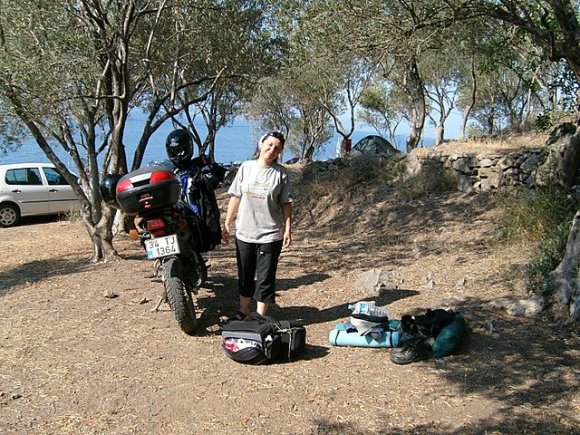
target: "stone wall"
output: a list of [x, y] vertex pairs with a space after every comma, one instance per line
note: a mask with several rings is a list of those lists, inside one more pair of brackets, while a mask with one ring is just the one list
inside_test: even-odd
[[422, 149], [409, 155], [408, 172], [415, 175], [420, 169], [422, 165], [428, 162], [440, 164], [453, 171], [457, 182], [458, 190], [468, 193], [486, 192], [496, 190], [508, 190], [519, 187], [535, 187], [537, 183], [537, 169], [544, 162], [545, 152], [541, 149], [528, 149], [513, 151], [482, 153], [444, 153], [431, 149]]

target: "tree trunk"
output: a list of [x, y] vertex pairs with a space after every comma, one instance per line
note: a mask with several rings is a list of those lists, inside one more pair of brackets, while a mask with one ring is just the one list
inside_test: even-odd
[[562, 260], [555, 270], [550, 273], [543, 283], [543, 292], [548, 294], [548, 298], [552, 299], [552, 305], [554, 313], [559, 317], [566, 320], [580, 322], [580, 215], [580, 209], [575, 215], [569, 235], [564, 256]]
[[495, 124], [495, 118], [494, 111], [492, 110], [487, 117], [486, 122], [486, 134], [491, 136], [494, 132]]
[[475, 71], [475, 61], [473, 56], [471, 62], [471, 71], [472, 85], [470, 97], [470, 104], [466, 107], [464, 111], [463, 116], [461, 127], [461, 134], [460, 132], [461, 139], [466, 140], [466, 133], [467, 123], [472, 110], [475, 105], [477, 89], [477, 83], [476, 79], [477, 79]]
[[444, 124], [439, 124], [436, 126], [435, 133], [435, 146], [436, 146], [442, 143], [444, 139]]
[[83, 221], [89, 235], [93, 243], [93, 255], [91, 259], [92, 262], [105, 262], [118, 259], [119, 257], [117, 252], [113, 246], [113, 239], [112, 224], [115, 214], [108, 208], [105, 209], [100, 219], [97, 223], [93, 223], [92, 214], [89, 207], [83, 207]]
[[307, 149], [304, 155], [303, 160], [307, 161], [308, 162], [312, 160], [315, 149], [314, 145], [312, 144], [310, 144]]
[[417, 147], [421, 138], [425, 120], [426, 114], [424, 86], [417, 67], [416, 59], [412, 58], [408, 64], [405, 73], [404, 84], [407, 94], [411, 101], [412, 110], [411, 131], [407, 140], [407, 152], [411, 151]]
[[[545, 279], [542, 286], [542, 292], [551, 303], [554, 312], [558, 317], [576, 322], [580, 321], [580, 209], [575, 215], [568, 238], [564, 255], [560, 263]], [[569, 122], [556, 128], [551, 134], [548, 146], [552, 148], [548, 152], [548, 157], [540, 170], [548, 174], [547, 181], [570, 187], [580, 183], [578, 172], [580, 161], [580, 129]]]

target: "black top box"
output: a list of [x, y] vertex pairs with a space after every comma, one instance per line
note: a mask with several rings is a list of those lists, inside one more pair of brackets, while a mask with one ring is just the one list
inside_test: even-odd
[[160, 208], [167, 207], [177, 202], [180, 196], [180, 184], [171, 170], [163, 166], [148, 166], [131, 172], [121, 178], [117, 185], [116, 192], [117, 200], [122, 210], [126, 213], [132, 215], [142, 213]]

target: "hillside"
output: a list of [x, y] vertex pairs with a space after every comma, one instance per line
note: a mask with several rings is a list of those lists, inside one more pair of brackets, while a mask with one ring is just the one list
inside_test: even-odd
[[[282, 254], [279, 271], [278, 306], [271, 314], [279, 318], [300, 320], [306, 327], [308, 345], [305, 357], [289, 363], [266, 366], [242, 366], [226, 358], [220, 347], [220, 319], [237, 308], [235, 254], [232, 244], [210, 253], [210, 281], [196, 298], [201, 325], [197, 336], [187, 336], [178, 329], [170, 311], [151, 312], [161, 291], [161, 284], [151, 279], [152, 264], [145, 260], [139, 244], [122, 237], [115, 243], [124, 260], [104, 265], [89, 265], [90, 247], [86, 234], [78, 221], [36, 220], [14, 228], [0, 229], [0, 244], [6, 254], [0, 258], [0, 330], [3, 348], [0, 354], [0, 423], [3, 433], [327, 434], [571, 433], [579, 424], [580, 399], [577, 367], [580, 351], [578, 331], [548, 323], [542, 318], [513, 317], [488, 305], [494, 298], [523, 298], [522, 273], [534, 247], [500, 242], [497, 236], [501, 211], [495, 194], [468, 195], [446, 190], [421, 196], [397, 183], [401, 168], [395, 163], [364, 161], [357, 163], [293, 167], [296, 223], [293, 246]], [[401, 366], [390, 363], [388, 350], [329, 346], [328, 331], [350, 315], [346, 305], [364, 298], [389, 308], [391, 319], [433, 308], [452, 308], [463, 313], [471, 329], [469, 342], [458, 355]], [[368, 279], [369, 271], [382, 272], [382, 286]], [[218, 196], [224, 210], [227, 199], [224, 189]]]

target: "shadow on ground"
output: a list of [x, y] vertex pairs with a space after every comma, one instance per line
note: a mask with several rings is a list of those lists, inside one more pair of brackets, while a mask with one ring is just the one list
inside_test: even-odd
[[0, 297], [6, 295], [9, 291], [14, 291], [19, 287], [25, 284], [35, 283], [54, 276], [72, 274], [92, 266], [86, 258], [68, 259], [62, 259], [53, 258], [49, 259], [29, 262], [14, 268], [9, 269], [0, 273]]
[[[490, 419], [461, 428], [443, 427], [439, 424], [404, 427], [396, 427], [386, 424], [379, 433], [392, 434], [457, 434], [517, 433], [562, 434], [578, 433], [578, 413], [577, 392], [580, 385], [580, 373], [578, 369], [580, 342], [576, 329], [571, 325], [555, 325], [544, 319], [533, 319], [505, 317], [484, 311], [479, 300], [473, 298], [455, 308], [464, 315], [471, 330], [467, 336], [468, 341], [457, 354], [441, 359], [415, 362], [417, 369], [436, 370], [438, 374], [449, 382], [449, 391], [439, 391], [435, 393], [443, 401], [447, 396], [458, 395], [467, 398], [471, 395], [485, 395], [503, 404], [499, 412]], [[318, 434], [365, 434], [348, 424], [328, 421], [314, 421]], [[376, 415], [377, 420], [388, 422], [388, 415]], [[550, 407], [557, 404], [557, 409], [566, 411], [555, 413]], [[432, 394], [425, 397], [426, 402], [434, 399]]]

